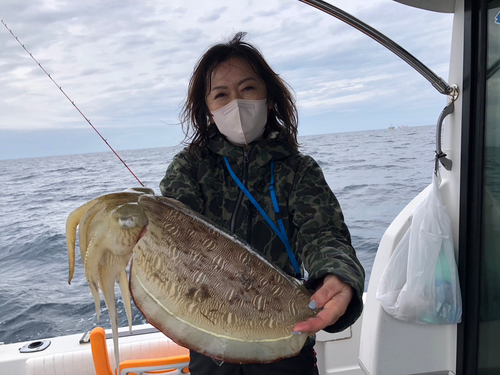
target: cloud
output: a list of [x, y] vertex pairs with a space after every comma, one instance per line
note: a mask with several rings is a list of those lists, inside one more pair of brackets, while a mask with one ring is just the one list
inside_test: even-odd
[[[301, 134], [316, 132], [321, 126], [307, 125], [320, 119], [327, 123], [329, 115], [341, 113], [352, 115], [345, 122], [360, 123], [359, 108], [376, 111], [382, 107], [401, 112], [398, 107], [409, 106], [423, 108], [414, 119], [426, 124], [445, 100], [435, 94], [428, 83], [404, 63], [371, 39], [332, 17], [298, 1], [283, 0], [213, 1], [182, 0], [137, 2], [132, 0], [118, 0], [77, 2], [49, 0], [34, 0], [27, 2], [2, 0], [2, 18], [42, 65], [98, 128], [133, 129], [140, 135], [142, 126], [160, 126], [165, 122], [176, 123], [192, 70], [199, 57], [209, 46], [229, 38], [237, 31], [248, 31], [247, 40], [258, 47], [272, 66], [295, 90], [302, 118]], [[88, 126], [67, 100], [3, 26], [0, 35], [0, 130], [11, 132], [46, 129], [66, 129], [65, 136], [73, 129]], [[446, 79], [449, 56], [451, 16], [418, 10], [387, 0], [358, 1], [336, 0], [334, 4], [376, 27], [407, 49]], [[25, 151], [20, 143], [19, 152], [34, 152], [32, 148]], [[344, 129], [328, 126], [330, 132]], [[150, 143], [161, 147], [159, 142], [152, 138]], [[132, 141], [128, 147], [136, 148]]]
[[212, 23], [220, 19], [220, 18], [225, 12], [228, 8], [229, 7], [220, 7], [209, 12], [204, 16], [198, 18], [198, 22], [203, 23], [201, 24], [208, 23]]
[[373, 75], [365, 77], [359, 77], [348, 79], [338, 79], [333, 81], [325, 80], [319, 80], [316, 82], [309, 82], [309, 89], [296, 93], [299, 97], [304, 99], [300, 100], [299, 104], [304, 110], [313, 109], [316, 111], [322, 111], [334, 109], [339, 110], [339, 106], [352, 103], [365, 103], [376, 97], [380, 99], [389, 96], [394, 93], [390, 88], [377, 86], [382, 82], [388, 79], [395, 79], [394, 75], [384, 74], [382, 75]]

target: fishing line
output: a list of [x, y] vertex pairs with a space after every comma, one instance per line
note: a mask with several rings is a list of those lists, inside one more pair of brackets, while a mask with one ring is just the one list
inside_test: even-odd
[[94, 126], [91, 122], [83, 113], [64, 91], [61, 86], [59, 86], [56, 82], [51, 76], [42, 66], [20, 41], [14, 34], [12, 30], [7, 27], [7, 26], [2, 19], [1, 22], [10, 33], [23, 48], [43, 71], [58, 88], [71, 103], [81, 115], [88, 123], [105, 143], [135, 178], [141, 185], [141, 186], [146, 187], [133, 172], [122, 158], [118, 154], [107, 141]]

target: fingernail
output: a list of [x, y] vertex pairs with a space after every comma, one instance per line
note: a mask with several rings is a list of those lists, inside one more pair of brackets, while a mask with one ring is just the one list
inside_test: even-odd
[[310, 309], [315, 310], [318, 306], [316, 301], [310, 301], [309, 305], [308, 305]]
[[294, 335], [299, 335], [303, 333], [300, 331], [295, 331], [291, 333]]

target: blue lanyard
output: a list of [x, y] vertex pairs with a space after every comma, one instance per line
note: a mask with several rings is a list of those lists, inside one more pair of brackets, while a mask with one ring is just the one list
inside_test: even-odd
[[301, 272], [288, 240], [283, 221], [281, 217], [274, 186], [274, 161], [270, 162], [271, 171], [270, 193], [279, 228], [275, 224], [243, 184], [233, 172], [226, 157], [224, 157], [224, 161], [231, 176], [239, 187], [252, 203], [284, 244], [291, 263], [295, 271], [297, 278], [301, 279]]

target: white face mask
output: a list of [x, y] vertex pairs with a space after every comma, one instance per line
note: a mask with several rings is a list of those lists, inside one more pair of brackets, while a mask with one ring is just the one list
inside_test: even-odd
[[220, 132], [232, 143], [236, 145], [247, 145], [261, 137], [264, 131], [267, 120], [268, 110], [267, 99], [257, 100], [252, 100], [236, 99], [219, 109], [211, 112], [213, 116], [216, 125]]

